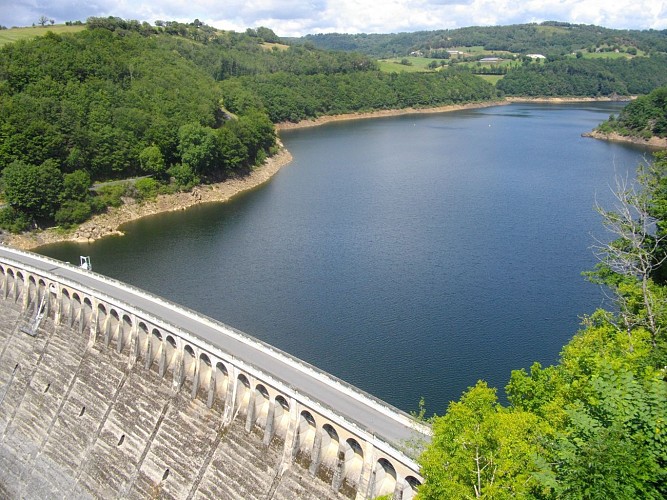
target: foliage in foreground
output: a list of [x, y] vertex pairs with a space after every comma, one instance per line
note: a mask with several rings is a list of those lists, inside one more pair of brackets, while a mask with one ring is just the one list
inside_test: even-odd
[[[495, 391], [482, 382], [469, 389], [458, 402], [451, 403], [445, 416], [433, 418], [434, 439], [420, 458], [425, 483], [417, 494], [422, 499], [459, 498], [494, 498], [658, 499], [667, 497], [667, 298], [667, 288], [657, 272], [663, 259], [667, 224], [662, 217], [667, 200], [667, 153], [657, 154], [653, 164], [639, 172], [640, 191], [623, 185], [624, 193], [616, 193], [620, 204], [613, 210], [601, 212], [616, 239], [597, 252], [601, 260], [592, 278], [608, 287], [616, 295], [617, 313], [599, 310], [584, 320], [582, 330], [564, 347], [558, 365], [543, 367], [537, 362], [528, 371], [515, 370], [506, 388], [509, 404], [506, 408], [497, 402]], [[640, 264], [649, 251], [653, 265]], [[641, 226], [654, 228], [648, 235], [637, 230]]]

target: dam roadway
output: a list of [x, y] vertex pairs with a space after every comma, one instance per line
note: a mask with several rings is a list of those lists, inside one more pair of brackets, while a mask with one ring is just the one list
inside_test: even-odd
[[175, 326], [210, 345], [217, 347], [237, 359], [283, 382], [296, 392], [324, 405], [379, 439], [400, 448], [404, 448], [405, 443], [428, 439], [429, 429], [405, 413], [310, 365], [226, 325], [136, 288], [89, 271], [34, 254], [27, 253], [0, 246], [0, 259], [10, 262], [17, 262], [38, 272], [49, 273], [69, 282], [85, 287], [116, 301], [141, 310], [165, 322]]

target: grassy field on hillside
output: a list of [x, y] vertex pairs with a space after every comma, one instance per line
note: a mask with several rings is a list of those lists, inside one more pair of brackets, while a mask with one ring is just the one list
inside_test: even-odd
[[0, 30], [0, 46], [23, 39], [28, 39], [43, 35], [50, 31], [57, 34], [62, 33], [72, 33], [84, 30], [86, 25], [74, 25], [70, 26], [66, 25], [48, 25], [43, 27], [39, 26], [33, 27], [13, 28], [4, 30]]
[[284, 44], [278, 43], [263, 42], [261, 45], [264, 49], [269, 50], [277, 49], [278, 50], [285, 50], [289, 49], [289, 46]]
[[479, 77], [494, 85], [496, 85], [497, 82], [502, 79], [504, 75], [476, 75]]
[[[378, 60], [378, 64], [381, 71], [386, 72], [417, 72], [434, 71], [428, 68], [428, 66], [433, 60], [438, 61], [440, 60], [421, 57], [397, 57], [399, 58], [394, 58]], [[410, 63], [409, 65], [401, 64], [401, 60], [406, 60]]]
[[585, 51], [587, 52], [583, 52], [583, 57], [591, 59], [619, 59], [624, 58], [629, 59], [633, 57], [633, 56], [627, 53], [623, 52], [592, 52]]

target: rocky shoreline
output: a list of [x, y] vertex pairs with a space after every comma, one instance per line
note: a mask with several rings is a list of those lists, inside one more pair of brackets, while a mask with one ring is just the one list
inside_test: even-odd
[[447, 105], [429, 108], [413, 108], [393, 109], [335, 115], [326, 115], [313, 119], [303, 120], [299, 122], [282, 122], [275, 125], [277, 130], [288, 130], [319, 126], [327, 123], [351, 120], [367, 119], [415, 114], [432, 114], [505, 105], [513, 103], [535, 103], [556, 104], [594, 102], [630, 101], [632, 97], [620, 99], [619, 98], [597, 97], [586, 98], [552, 97], [520, 98], [508, 97], [501, 100], [469, 103], [457, 105]]
[[291, 162], [293, 156], [282, 146], [278, 153], [267, 159], [263, 165], [253, 170], [249, 174], [214, 184], [197, 186], [192, 191], [159, 196], [154, 200], [139, 203], [130, 201], [117, 208], [111, 208], [105, 213], [97, 215], [79, 226], [71, 232], [65, 233], [61, 230], [53, 229], [6, 236], [4, 243], [12, 247], [29, 250], [48, 244], [67, 241], [82, 242], [90, 242], [111, 235], [122, 235], [120, 228], [125, 223], [144, 217], [170, 211], [183, 210], [198, 204], [213, 202], [225, 202], [238, 194], [252, 189], [266, 182], [284, 166]]
[[459, 105], [448, 105], [429, 108], [413, 108], [391, 109], [366, 112], [353, 113], [336, 115], [326, 115], [313, 119], [304, 120], [297, 122], [283, 122], [276, 124], [276, 130], [287, 130], [319, 126], [328, 123], [352, 120], [367, 119], [415, 114], [432, 114], [471, 109], [476, 109], [503, 105], [511, 103], [507, 100], [496, 101], [478, 102]]
[[593, 131], [582, 134], [582, 136], [603, 140], [635, 144], [647, 147], [654, 148], [663, 149], [667, 148], [667, 138], [653, 137], [649, 139], [644, 139], [636, 137], [624, 136], [617, 133], [605, 133], [594, 130]]

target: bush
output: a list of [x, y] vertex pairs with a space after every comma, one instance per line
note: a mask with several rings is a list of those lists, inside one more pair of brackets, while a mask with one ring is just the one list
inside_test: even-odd
[[134, 186], [136, 190], [137, 194], [137, 199], [140, 200], [153, 199], [157, 196], [159, 188], [159, 183], [151, 178], [141, 178], [136, 181]]
[[97, 196], [90, 198], [90, 205], [93, 212], [94, 213], [101, 213], [105, 211], [108, 205], [105, 204], [105, 200]]
[[174, 194], [180, 191], [180, 189], [174, 184], [165, 184], [161, 183], [159, 186], [158, 190], [158, 194], [166, 195], [173, 194]]
[[165, 160], [158, 146], [153, 145], [143, 149], [139, 155], [139, 158], [142, 170], [147, 173], [155, 175], [162, 178], [166, 170]]
[[22, 212], [38, 220], [52, 218], [59, 204], [59, 200], [63, 185], [63, 176], [54, 160], [47, 160], [41, 165], [36, 165], [15, 161], [9, 164], [2, 172], [4, 187], [4, 193], [7, 203]]
[[19, 233], [29, 229], [32, 221], [28, 215], [9, 206], [7, 206], [0, 209], [0, 228], [7, 230], [13, 233]]
[[178, 187], [185, 190], [190, 189], [196, 185], [199, 184], [200, 180], [191, 167], [183, 164], [177, 164], [168, 169], [168, 173]]
[[61, 199], [63, 202], [69, 200], [86, 201], [90, 194], [89, 189], [92, 183], [90, 176], [85, 170], [78, 170], [64, 175], [63, 188], [61, 195]]
[[64, 202], [59, 210], [55, 213], [55, 220], [57, 224], [66, 227], [81, 223], [90, 218], [92, 214], [92, 208], [90, 203], [72, 200], [69, 200]]
[[121, 184], [113, 184], [100, 187], [97, 191], [97, 196], [94, 205], [96, 208], [100, 207], [104, 208], [110, 206], [117, 207], [122, 205], [122, 197], [127, 193], [127, 186], [126, 182]]
[[266, 152], [263, 150], [259, 150], [257, 153], [255, 160], [255, 166], [260, 166], [264, 163], [267, 158]]

